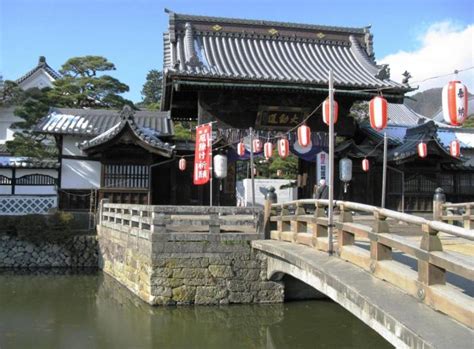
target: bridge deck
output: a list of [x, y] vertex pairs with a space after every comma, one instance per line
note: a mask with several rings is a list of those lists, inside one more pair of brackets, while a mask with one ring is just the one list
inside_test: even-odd
[[[353, 313], [382, 335], [393, 344], [397, 346], [449, 348], [472, 348], [474, 341], [474, 332], [451, 318], [428, 307], [389, 283], [375, 278], [369, 273], [356, 266], [337, 258], [331, 257], [327, 254], [306, 246], [279, 241], [269, 240], [259, 240], [251, 242], [253, 247], [294, 266], [309, 278], [316, 277], [323, 279], [318, 285], [327, 285], [321, 291]], [[301, 280], [310, 284], [312, 280]]]

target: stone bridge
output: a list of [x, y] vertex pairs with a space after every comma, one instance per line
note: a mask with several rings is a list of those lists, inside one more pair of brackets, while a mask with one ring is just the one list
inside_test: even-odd
[[[301, 200], [283, 204], [266, 204], [265, 211], [231, 207], [184, 207], [133, 205], [101, 203], [98, 231], [100, 250], [100, 267], [145, 301], [153, 305], [186, 304], [275, 303], [293, 296], [300, 298], [330, 297], [397, 347], [424, 348], [471, 348], [474, 341], [474, 262], [474, 231], [449, 224], [366, 205], [348, 202], [335, 202], [336, 210], [333, 241], [329, 243], [328, 229], [329, 221], [326, 215], [327, 200]], [[465, 223], [472, 218], [470, 209], [460, 219]], [[332, 244], [334, 253], [327, 253]]]

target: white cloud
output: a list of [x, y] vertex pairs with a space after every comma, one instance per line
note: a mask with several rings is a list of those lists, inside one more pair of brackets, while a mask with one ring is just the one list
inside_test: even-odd
[[[448, 21], [436, 23], [429, 27], [425, 33], [419, 38], [420, 42], [419, 49], [412, 51], [401, 51], [387, 56], [381, 59], [379, 63], [390, 64], [391, 78], [396, 81], [402, 81], [402, 73], [406, 70], [410, 72], [412, 76], [410, 83], [413, 87], [419, 85], [419, 92], [434, 87], [442, 87], [449, 81], [454, 79], [455, 74], [444, 77], [422, 81], [431, 77], [448, 74], [461, 69], [474, 66], [474, 24], [461, 28]], [[459, 73], [458, 78], [469, 88], [467, 89], [474, 93], [474, 69]]]

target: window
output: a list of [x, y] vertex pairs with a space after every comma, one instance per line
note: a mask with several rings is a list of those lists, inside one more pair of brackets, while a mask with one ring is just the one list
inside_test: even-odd
[[103, 181], [103, 188], [129, 188], [144, 189], [148, 188], [149, 178], [149, 167], [146, 165], [113, 165], [109, 164], [104, 166]]

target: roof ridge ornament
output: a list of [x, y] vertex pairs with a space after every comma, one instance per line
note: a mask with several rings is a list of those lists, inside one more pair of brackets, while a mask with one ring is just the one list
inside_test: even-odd
[[373, 48], [373, 36], [370, 31], [371, 25], [368, 25], [368, 26], [364, 28], [364, 39], [366, 50], [366, 52], [369, 58], [374, 62], [375, 62], [375, 56]]
[[125, 105], [121, 111], [120, 114], [122, 121], [130, 121], [134, 122], [134, 111], [131, 107], [130, 105]]
[[202, 66], [202, 63], [200, 62], [195, 49], [194, 42], [194, 37], [193, 30], [192, 26], [190, 22], [186, 22], [185, 25], [184, 47], [185, 59], [185, 64], [188, 65], [193, 68], [200, 67]]

